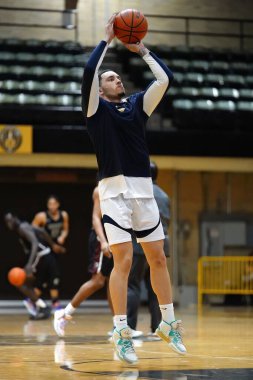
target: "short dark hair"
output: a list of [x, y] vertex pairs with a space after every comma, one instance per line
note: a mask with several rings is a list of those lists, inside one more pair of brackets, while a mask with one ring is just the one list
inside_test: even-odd
[[52, 194], [48, 196], [46, 202], [47, 204], [49, 200], [52, 199], [56, 200], [59, 204], [60, 202], [60, 201], [59, 197], [53, 194]]
[[150, 169], [151, 173], [152, 181], [156, 181], [158, 174], [158, 168], [155, 162], [151, 161], [150, 164]]
[[102, 70], [98, 73], [99, 85], [101, 84], [101, 79], [103, 78], [101, 78], [103, 74], [109, 71], [111, 71], [111, 69], [104, 69], [106, 70]]

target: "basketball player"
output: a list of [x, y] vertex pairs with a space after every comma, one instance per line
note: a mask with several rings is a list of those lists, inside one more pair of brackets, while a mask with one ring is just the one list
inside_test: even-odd
[[[64, 244], [69, 233], [69, 216], [67, 212], [60, 209], [60, 202], [58, 197], [54, 195], [50, 195], [47, 199], [47, 210], [37, 213], [32, 221], [32, 225], [36, 227], [41, 227], [45, 229], [45, 230], [57, 244], [64, 245]], [[60, 309], [61, 307], [59, 300], [59, 290], [55, 289], [52, 300], [52, 307], [54, 311]], [[58, 255], [56, 255], [56, 264], [58, 267], [59, 279], [60, 281], [60, 271], [58, 259]]]
[[127, 283], [132, 260], [133, 251], [130, 233], [134, 230], [137, 240], [141, 244], [150, 267], [152, 288], [157, 295], [162, 315], [162, 321], [156, 331], [158, 335], [180, 354], [185, 354], [186, 350], [181, 337], [181, 321], [175, 319], [172, 298], [171, 285], [163, 249], [164, 241], [164, 234], [160, 220], [158, 208], [154, 198], [150, 169], [148, 149], [145, 137], [145, 128], [147, 120], [161, 100], [173, 79], [173, 75], [166, 65], [145, 47], [142, 41], [138, 44], [125, 45], [129, 50], [139, 55], [147, 64], [154, 75], [154, 81], [143, 91], [125, 98], [125, 91], [120, 75], [109, 69], [97, 75], [109, 45], [115, 36], [113, 26], [115, 15], [113, 15], [108, 22], [105, 29], [105, 37], [94, 50], [85, 66], [82, 87], [82, 107], [86, 120], [87, 129], [94, 146], [97, 158], [99, 170], [99, 182], [98, 186], [100, 203], [104, 224], [114, 261], [114, 266], [110, 278], [110, 292], [115, 314], [113, 339], [118, 358], [128, 363], [136, 363], [138, 359], [135, 352], [131, 336], [131, 331], [127, 324], [126, 310], [127, 306]]
[[69, 214], [65, 211], [60, 209], [60, 202], [58, 197], [54, 195], [50, 195], [47, 199], [47, 210], [37, 213], [32, 221], [32, 225], [39, 227], [43, 227], [56, 243], [64, 245], [66, 239], [69, 233]]
[[[45, 319], [49, 317], [51, 310], [40, 297], [44, 289], [46, 283], [52, 299], [59, 284], [59, 277], [54, 255], [53, 256], [52, 251], [58, 254], [65, 253], [65, 248], [55, 243], [47, 233], [43, 229], [34, 227], [30, 224], [24, 221], [21, 221], [11, 213], [7, 213], [4, 218], [6, 224], [9, 229], [17, 234], [25, 252], [29, 257], [25, 268], [27, 275], [27, 281], [24, 285], [17, 287], [27, 298], [24, 303], [30, 315], [33, 320]], [[30, 283], [32, 279], [32, 286]]]

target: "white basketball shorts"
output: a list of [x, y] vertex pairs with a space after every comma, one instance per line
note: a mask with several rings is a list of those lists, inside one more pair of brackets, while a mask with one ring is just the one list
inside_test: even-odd
[[131, 233], [134, 231], [138, 242], [150, 242], [164, 239], [164, 234], [160, 218], [159, 210], [156, 202], [154, 198], [143, 198], [125, 199], [122, 194], [121, 194], [116, 197], [105, 199], [100, 202], [103, 221], [107, 236], [110, 245], [131, 241], [132, 240]]

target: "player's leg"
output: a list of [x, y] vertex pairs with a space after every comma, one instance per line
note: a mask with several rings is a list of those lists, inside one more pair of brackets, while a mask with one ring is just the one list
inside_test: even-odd
[[142, 246], [147, 260], [150, 267], [150, 276], [152, 287], [157, 296], [162, 316], [162, 320], [156, 332], [161, 338], [170, 343], [172, 348], [180, 354], [185, 354], [186, 350], [183, 344], [181, 336], [182, 329], [180, 320], [175, 320], [174, 310], [172, 298], [172, 293], [170, 277], [167, 267], [167, 263], [163, 248], [164, 244], [164, 235], [157, 204], [154, 198], [148, 199], [136, 200], [133, 207], [134, 209], [133, 225], [137, 240]]
[[114, 198], [103, 200], [100, 203], [103, 217], [103, 221], [111, 251], [113, 255], [114, 266], [110, 276], [109, 288], [115, 315], [114, 316], [114, 324], [115, 328], [113, 334], [113, 340], [118, 357], [123, 361], [130, 363], [134, 363], [138, 360], [134, 350], [131, 331], [127, 324], [127, 317], [126, 313], [127, 305], [127, 290], [128, 278], [131, 266], [133, 252], [131, 234], [131, 205], [129, 201], [124, 199], [122, 195]]
[[51, 309], [41, 297], [42, 294], [44, 289], [44, 284], [49, 282], [48, 281], [48, 274], [47, 276], [48, 270], [47, 255], [46, 255], [42, 257], [37, 262], [36, 267], [36, 271], [34, 277], [35, 277], [34, 284], [34, 290], [36, 294], [37, 298], [37, 301], [35, 302], [36, 308], [36, 315], [32, 316], [31, 319], [34, 320], [48, 319], [50, 317], [51, 313]]
[[141, 243], [150, 267], [150, 276], [152, 287], [157, 296], [162, 316], [162, 321], [156, 330], [156, 334], [165, 341], [170, 343], [171, 348], [181, 354], [186, 354], [186, 349], [182, 341], [181, 332], [182, 334], [182, 324], [181, 320], [175, 320], [174, 309], [172, 301], [172, 293], [169, 273], [167, 267], [166, 258], [163, 249], [163, 239], [158, 241], [144, 242]]
[[133, 254], [133, 260], [128, 280], [127, 304], [127, 318], [129, 327], [133, 330], [133, 337], [137, 337], [143, 335], [142, 331], [136, 331], [137, 322], [138, 316], [138, 311], [140, 303], [141, 286], [141, 282], [144, 276], [145, 265], [146, 261], [144, 254]]
[[69, 304], [64, 309], [56, 311], [54, 315], [54, 328], [58, 336], [62, 337], [65, 336], [65, 328], [67, 324], [71, 319], [77, 307], [85, 300], [95, 292], [103, 287], [105, 283], [105, 276], [102, 274], [101, 267], [103, 260], [103, 253], [101, 252], [101, 248], [94, 230], [91, 230], [89, 238], [88, 253], [89, 258], [88, 271], [91, 275], [91, 279], [84, 283], [77, 292], [74, 296]]

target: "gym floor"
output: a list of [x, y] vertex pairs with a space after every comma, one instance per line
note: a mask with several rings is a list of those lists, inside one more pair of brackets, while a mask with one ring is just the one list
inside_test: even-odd
[[134, 342], [139, 360], [137, 365], [129, 366], [119, 361], [115, 355], [112, 344], [108, 339], [107, 333], [112, 327], [112, 320], [108, 310], [92, 309], [83, 309], [75, 315], [73, 323], [69, 323], [66, 329], [66, 337], [62, 340], [55, 335], [52, 323], [53, 319], [42, 321], [29, 321], [25, 313], [0, 315], [0, 380], [32, 380], [81, 379], [127, 380], [148, 379], [185, 380], [205, 379], [221, 380], [253, 380], [253, 337], [252, 308], [233, 307], [206, 307], [200, 315], [194, 309], [176, 310], [176, 317], [182, 319], [186, 332], [184, 336], [184, 341], [189, 353], [185, 356], [180, 356], [172, 351], [166, 343], [149, 337], [149, 315], [146, 309], [142, 308], [139, 317], [138, 329], [144, 332], [143, 338], [135, 339]]

